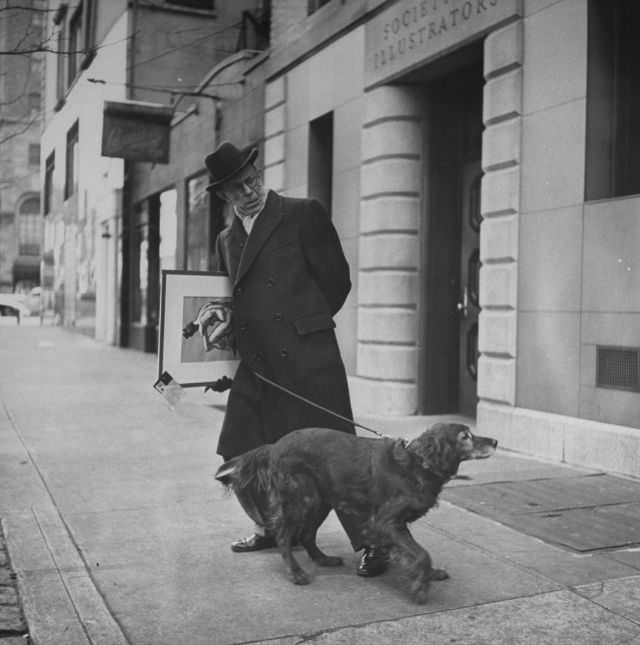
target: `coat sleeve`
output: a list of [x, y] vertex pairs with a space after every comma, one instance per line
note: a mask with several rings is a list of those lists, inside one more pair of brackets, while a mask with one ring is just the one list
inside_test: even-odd
[[300, 224], [300, 235], [306, 260], [313, 276], [328, 302], [332, 316], [338, 312], [344, 303], [351, 288], [349, 266], [344, 254], [338, 235], [326, 211], [318, 201], [309, 199], [307, 211]]

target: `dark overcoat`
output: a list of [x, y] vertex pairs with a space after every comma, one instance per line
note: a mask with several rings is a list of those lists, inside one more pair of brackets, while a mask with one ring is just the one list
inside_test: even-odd
[[257, 217], [249, 237], [237, 216], [219, 235], [215, 244], [219, 270], [229, 275], [233, 288], [235, 339], [240, 363], [232, 384], [218, 446], [218, 453], [228, 459], [265, 443], [272, 443], [295, 429], [312, 426], [327, 427], [354, 433], [353, 426], [311, 406], [259, 380], [253, 372], [258, 372], [278, 384], [350, 419], [352, 415], [346, 374], [335, 335], [333, 316], [342, 306], [351, 288], [349, 269], [337, 234], [324, 208], [316, 200], [287, 198], [270, 191], [264, 209]]

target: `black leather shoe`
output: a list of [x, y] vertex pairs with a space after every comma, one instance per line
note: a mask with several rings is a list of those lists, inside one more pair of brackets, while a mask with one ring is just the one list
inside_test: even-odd
[[231, 549], [234, 552], [250, 552], [263, 550], [273, 548], [277, 546], [274, 537], [255, 534], [252, 536], [232, 542]]
[[364, 577], [374, 577], [383, 573], [387, 570], [389, 563], [389, 555], [387, 550], [380, 547], [373, 546], [365, 548], [357, 569], [357, 575]]

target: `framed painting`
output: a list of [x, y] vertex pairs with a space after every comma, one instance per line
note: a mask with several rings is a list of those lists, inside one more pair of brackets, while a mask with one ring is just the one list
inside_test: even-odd
[[173, 270], [163, 270], [158, 358], [158, 377], [167, 373], [179, 384], [184, 387], [203, 386], [225, 376], [233, 378], [239, 362], [234, 353], [233, 307], [230, 282], [227, 276], [213, 273]]

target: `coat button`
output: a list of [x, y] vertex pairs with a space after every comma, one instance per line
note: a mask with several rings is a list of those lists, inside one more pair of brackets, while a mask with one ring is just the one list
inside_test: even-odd
[[239, 323], [239, 329], [242, 331], [246, 331], [247, 327], [248, 327], [247, 323], [243, 321]]
[[286, 348], [282, 348], [280, 352], [280, 356], [283, 358], [287, 358], [288, 356], [288, 351]]
[[243, 290], [242, 287], [238, 286], [235, 290], [237, 295], [238, 295], [242, 294]]
[[275, 281], [273, 278], [269, 278], [266, 283], [268, 287], [273, 287], [275, 283]]
[[252, 353], [251, 357], [254, 362], [256, 362], [260, 361], [261, 357], [260, 354], [256, 353]]
[[283, 315], [280, 313], [276, 313], [274, 317], [274, 321], [279, 322], [281, 322], [283, 319]]

